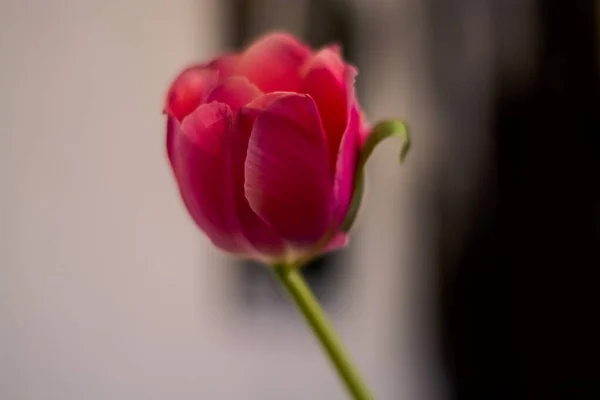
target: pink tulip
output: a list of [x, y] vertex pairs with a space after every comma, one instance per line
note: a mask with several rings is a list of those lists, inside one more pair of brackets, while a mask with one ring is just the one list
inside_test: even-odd
[[172, 83], [166, 99], [165, 112], [167, 116], [167, 153], [183, 200], [192, 218], [216, 246], [225, 251], [269, 263], [293, 261], [345, 246], [348, 238], [340, 227], [348, 212], [355, 185], [357, 160], [368, 131], [354, 92], [355, 68], [343, 61], [338, 45], [330, 45], [316, 52], [286, 33], [271, 33], [260, 38], [239, 54], [226, 54], [208, 63], [187, 67]]

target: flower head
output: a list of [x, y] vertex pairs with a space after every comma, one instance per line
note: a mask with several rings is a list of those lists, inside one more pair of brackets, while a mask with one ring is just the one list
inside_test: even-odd
[[223, 55], [205, 64], [191, 66], [180, 73], [168, 89], [164, 111], [167, 116], [167, 153], [183, 200], [192, 218], [216, 246], [225, 251], [267, 262], [292, 261], [344, 246], [348, 239], [341, 226], [347, 215], [356, 184], [357, 164], [368, 131], [353, 90], [357, 69], [342, 60], [339, 46], [333, 45], [314, 51], [289, 34], [277, 32], [261, 37], [240, 53]]

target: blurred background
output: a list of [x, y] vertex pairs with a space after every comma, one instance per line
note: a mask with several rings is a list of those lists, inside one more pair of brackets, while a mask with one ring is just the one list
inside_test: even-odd
[[165, 158], [162, 104], [167, 86], [183, 66], [243, 46], [258, 35], [272, 29], [286, 29], [316, 47], [334, 41], [342, 44], [345, 57], [359, 68], [358, 94], [371, 122], [392, 116], [409, 122], [415, 143], [405, 165], [397, 166], [398, 141], [390, 140], [377, 150], [368, 167], [368, 193], [349, 248], [308, 265], [305, 272], [379, 399], [600, 399], [600, 301], [597, 272], [600, 266], [600, 6], [598, 1], [473, 0], [0, 0], [0, 400], [302, 399], [346, 399], [344, 391], [309, 332], [264, 269], [235, 260], [215, 251], [187, 218]]

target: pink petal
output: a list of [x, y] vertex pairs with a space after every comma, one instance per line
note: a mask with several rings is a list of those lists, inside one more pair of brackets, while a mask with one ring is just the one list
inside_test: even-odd
[[259, 254], [276, 257], [283, 255], [285, 248], [285, 243], [282, 237], [268, 224], [252, 210], [246, 197], [244, 188], [245, 168], [249, 139], [257, 116], [264, 112], [272, 103], [281, 98], [289, 95], [289, 92], [273, 92], [262, 96], [240, 109], [237, 118], [236, 131], [233, 143], [233, 159], [232, 163], [234, 186], [236, 194], [238, 216], [245, 236], [250, 243]]
[[[284, 98], [288, 97], [295, 93], [287, 92], [272, 92], [263, 95], [257, 98], [253, 101], [245, 106], [242, 111], [248, 115], [251, 115], [255, 118], [260, 114], [267, 110], [272, 104]], [[252, 123], [254, 123], [254, 119], [252, 119]]]
[[331, 170], [334, 171], [339, 147], [349, 119], [349, 106], [353, 100], [353, 87], [347, 84], [348, 69], [341, 58], [339, 46], [332, 46], [323, 49], [314, 55], [303, 68], [304, 76], [302, 92], [307, 93], [312, 97], [317, 105], [325, 131], [328, 137], [331, 166]]
[[239, 60], [239, 55], [235, 54], [225, 54], [213, 60], [206, 65], [206, 66], [219, 72], [219, 81], [222, 81], [235, 75], [236, 73], [237, 67]]
[[346, 131], [342, 139], [337, 160], [334, 191], [335, 195], [335, 202], [334, 211], [336, 224], [341, 224], [346, 215], [353, 195], [357, 161], [358, 159], [361, 142], [360, 133], [360, 119], [358, 109], [355, 105], [351, 110], [350, 117]]
[[226, 104], [214, 102], [200, 106], [184, 120], [176, 137], [173, 154], [176, 176], [183, 199], [191, 215], [197, 224], [206, 234], [216, 246], [228, 252], [243, 253], [247, 251], [247, 246], [236, 216], [234, 192], [231, 177], [231, 144], [233, 121], [233, 113]]
[[214, 88], [218, 82], [218, 71], [201, 65], [197, 65], [185, 69], [173, 82], [168, 92], [165, 107], [165, 112], [173, 116], [181, 122], [188, 115], [204, 102], [207, 95]]
[[334, 190], [335, 196], [334, 217], [336, 225], [342, 222], [348, 210], [354, 189], [355, 168], [361, 143], [360, 132], [361, 119], [359, 107], [355, 97], [354, 84], [357, 72], [354, 67], [344, 64], [340, 57], [339, 48], [329, 47], [320, 51], [307, 63], [305, 75], [305, 90], [315, 99], [328, 136], [330, 157], [335, 173], [335, 185]]
[[233, 141], [232, 158], [232, 177], [235, 193], [237, 214], [245, 237], [257, 253], [277, 258], [285, 252], [285, 244], [283, 238], [268, 224], [252, 210], [246, 197], [244, 185], [245, 175], [245, 166], [250, 136], [256, 117], [269, 105], [282, 96], [273, 93], [259, 97], [253, 102], [240, 109], [237, 118]]
[[333, 182], [329, 170], [329, 159], [326, 139], [314, 101], [309, 96], [290, 93], [276, 100], [263, 112], [257, 116], [251, 133], [245, 167], [245, 193], [251, 208], [283, 237], [294, 245], [308, 246], [316, 244], [331, 226], [332, 212]]
[[238, 73], [245, 76], [265, 93], [276, 91], [289, 91], [298, 92], [301, 87], [300, 68], [311, 55], [311, 50], [289, 34], [277, 32], [265, 35], [247, 48], [241, 56], [238, 66]]
[[174, 142], [176, 133], [179, 131], [180, 125], [179, 121], [174, 117], [170, 115], [167, 115], [166, 138], [166, 148], [169, 161], [172, 168], [174, 167], [174, 156], [173, 152]]
[[341, 44], [340, 44], [336, 42], [335, 43], [331, 43], [324, 47], [327, 49], [333, 52], [339, 56], [340, 57], [342, 57], [342, 49]]
[[234, 111], [247, 104], [261, 95], [263, 95], [261, 91], [253, 85], [244, 77], [233, 77], [227, 79], [213, 90], [208, 96], [207, 103], [214, 101], [225, 103]]
[[[236, 192], [236, 210], [243, 234], [249, 244], [252, 248], [251, 252], [263, 256], [278, 258], [282, 255], [285, 250], [285, 244], [283, 238], [276, 232], [274, 228], [269, 225], [256, 214], [250, 207], [247, 200], [242, 193]], [[241, 188], [243, 193], [244, 186], [242, 182]]]

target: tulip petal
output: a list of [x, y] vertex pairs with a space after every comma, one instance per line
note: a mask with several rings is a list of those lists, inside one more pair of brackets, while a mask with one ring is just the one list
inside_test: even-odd
[[169, 161], [172, 168], [174, 167], [174, 143], [175, 137], [180, 128], [180, 124], [178, 120], [174, 117], [170, 115], [167, 115], [166, 138], [166, 148]]
[[239, 110], [237, 117], [232, 146], [232, 177], [236, 194], [236, 208], [241, 227], [245, 237], [257, 253], [276, 258], [283, 255], [285, 248], [285, 242], [281, 236], [251, 208], [245, 194], [244, 182], [245, 178], [245, 166], [251, 132], [257, 116], [276, 100], [282, 97], [281, 93], [271, 93], [262, 96]]
[[[340, 224], [348, 211], [354, 187], [356, 166], [361, 145], [360, 132], [361, 123], [360, 110], [358, 103], [355, 97], [354, 83], [357, 72], [352, 66], [344, 66], [345, 100], [345, 105], [346, 109], [345, 114], [347, 118], [342, 136], [336, 153], [335, 176], [335, 185], [334, 189], [335, 197], [335, 205], [334, 212], [336, 224]], [[333, 151], [332, 146], [329, 151]]]
[[326, 46], [326, 48], [338, 55], [340, 57], [342, 57], [342, 47], [340, 43], [334, 42], [335, 43], [330, 43], [330, 44]]
[[246, 77], [260, 88], [265, 93], [276, 91], [287, 91], [298, 92], [301, 87], [300, 68], [311, 55], [311, 50], [292, 36], [285, 33], [276, 32], [264, 36], [249, 46], [240, 57], [237, 72]]
[[206, 97], [210, 92], [218, 83], [218, 72], [215, 70], [202, 65], [197, 65], [185, 69], [173, 82], [168, 92], [165, 107], [165, 112], [177, 118], [180, 122], [200, 105], [205, 102]]
[[[329, 143], [329, 151], [332, 171], [335, 171], [336, 160], [342, 137], [346, 129], [349, 117], [349, 107], [354, 100], [353, 85], [356, 73], [354, 69], [346, 66], [340, 56], [339, 47], [334, 45], [325, 48], [314, 55], [303, 68], [303, 87], [302, 92], [309, 94], [315, 100]], [[354, 72], [353, 76], [348, 77], [350, 71]], [[351, 85], [346, 84], [349, 78], [351, 81]]]
[[356, 163], [360, 146], [360, 114], [354, 91], [354, 83], [357, 72], [355, 68], [344, 63], [341, 57], [341, 49], [336, 45], [332, 45], [325, 48], [314, 55], [304, 68], [304, 90], [314, 98], [319, 110], [328, 137], [330, 160], [335, 176], [335, 207], [334, 212], [336, 225], [341, 223], [348, 209], [353, 190], [353, 185]]
[[263, 95], [261, 91], [253, 85], [244, 77], [233, 77], [228, 79], [227, 79], [214, 89], [208, 96], [206, 102], [208, 103], [215, 101], [227, 104], [234, 111], [247, 104], [261, 95]]
[[233, 124], [233, 113], [226, 104], [214, 102], [201, 105], [183, 121], [174, 143], [174, 156], [175, 173], [183, 199], [191, 215], [197, 224], [217, 247], [229, 252], [244, 253], [248, 249], [236, 216], [234, 192], [231, 177], [231, 135]]
[[245, 165], [249, 141], [252, 129], [257, 116], [264, 112], [272, 103], [281, 98], [289, 95], [289, 92], [273, 92], [259, 97], [239, 110], [233, 145], [232, 176], [234, 181], [234, 187], [236, 191], [237, 211], [241, 226], [245, 236], [249, 242], [258, 253], [276, 258], [282, 256], [285, 250], [285, 243], [282, 237], [266, 222], [253, 211], [245, 195], [244, 183], [245, 177]]
[[276, 100], [263, 112], [257, 116], [250, 137], [245, 167], [245, 193], [251, 208], [284, 238], [294, 245], [304, 247], [316, 244], [324, 235], [331, 226], [332, 214], [333, 181], [329, 171], [329, 160], [326, 137], [321, 124], [316, 106], [309, 96], [290, 93]]
[[222, 81], [235, 75], [237, 67], [239, 60], [239, 55], [231, 53], [232, 54], [226, 54], [216, 58], [207, 64], [207, 67], [217, 71], [219, 75], [219, 81]]
[[355, 186], [356, 167], [360, 149], [360, 120], [358, 108], [354, 106], [351, 110], [347, 128], [343, 136], [337, 158], [334, 192], [335, 194], [335, 206], [334, 211], [336, 224], [341, 224], [348, 211]]

